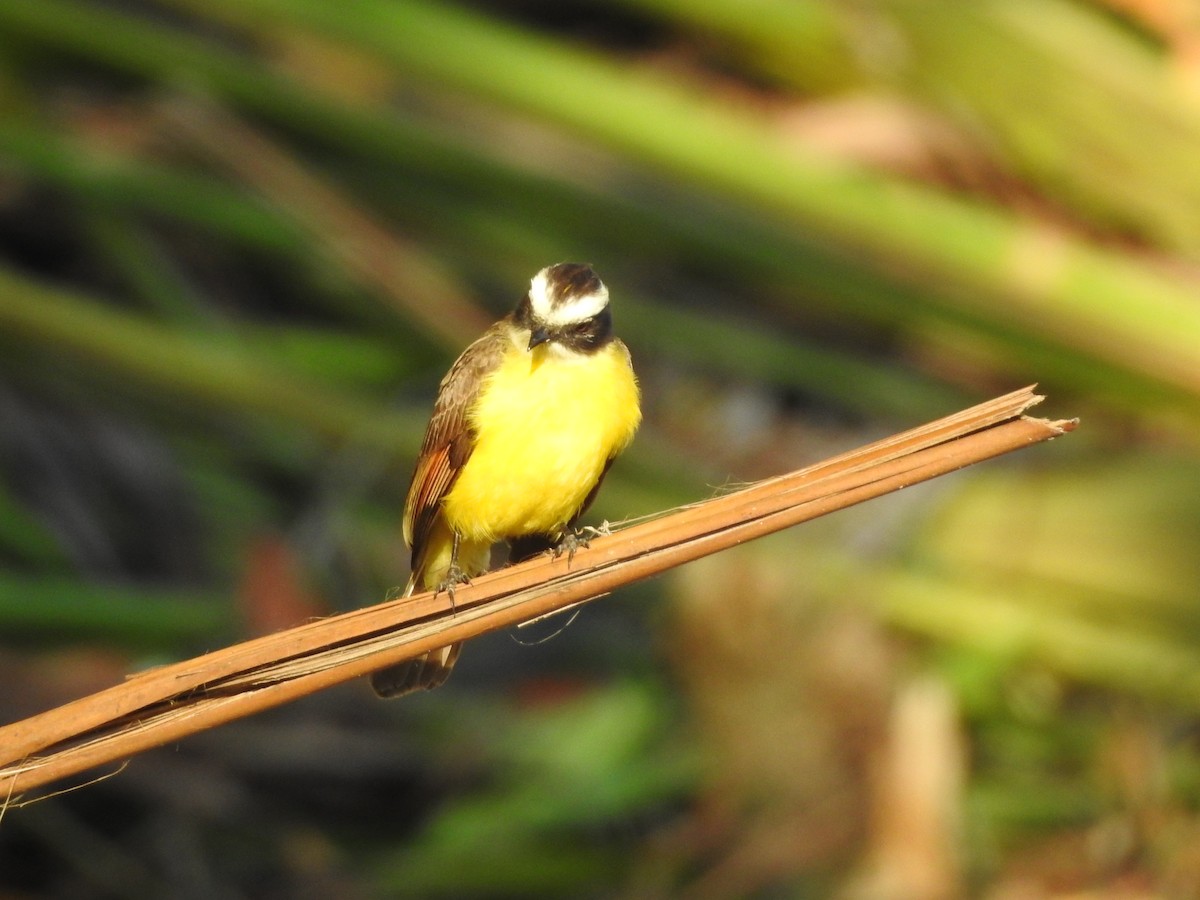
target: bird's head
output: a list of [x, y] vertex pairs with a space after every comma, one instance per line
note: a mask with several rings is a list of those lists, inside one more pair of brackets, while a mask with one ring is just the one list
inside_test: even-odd
[[516, 325], [529, 331], [528, 349], [532, 350], [543, 343], [580, 353], [586, 353], [602, 347], [612, 338], [612, 322], [607, 289], [589, 265], [578, 263], [561, 263], [541, 269], [532, 279], [530, 289], [517, 305], [512, 318]]

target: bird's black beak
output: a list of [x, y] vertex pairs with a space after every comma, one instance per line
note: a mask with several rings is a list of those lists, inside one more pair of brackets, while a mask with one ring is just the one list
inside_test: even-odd
[[531, 351], [537, 346], [550, 340], [550, 335], [545, 327], [539, 326], [532, 329], [528, 347], [527, 349]]

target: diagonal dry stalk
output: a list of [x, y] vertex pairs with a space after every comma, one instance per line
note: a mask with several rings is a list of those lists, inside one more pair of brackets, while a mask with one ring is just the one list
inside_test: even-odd
[[456, 353], [468, 336], [482, 333], [491, 323], [491, 317], [475, 304], [463, 287], [420, 246], [381, 224], [319, 174], [236, 115], [197, 94], [173, 95], [155, 106], [161, 134], [221, 165], [315, 238], [315, 243], [360, 284], [375, 291], [399, 312]]
[[1072, 430], [1076, 420], [1052, 421], [1027, 417], [1024, 411], [1041, 400], [1030, 387], [809, 467], [686, 507], [597, 539], [571, 559], [546, 556], [484, 576], [456, 590], [453, 608], [449, 597], [428, 593], [392, 601], [314, 622], [133, 676], [119, 685], [0, 729], [0, 797], [7, 797], [321, 690], [452, 642], [465, 640], [599, 597], [620, 586], [745, 541]]

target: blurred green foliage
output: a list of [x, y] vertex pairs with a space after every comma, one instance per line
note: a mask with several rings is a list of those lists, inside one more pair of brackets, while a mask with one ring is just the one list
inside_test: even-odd
[[[1078, 887], [1130, 877], [1165, 893], [1199, 891], [1196, 732], [1200, 649], [1195, 548], [1200, 535], [1199, 75], [1186, 52], [1196, 23], [1093, 0], [863, 0], [623, 0], [619, 4], [404, 0], [3, 0], [0, 16], [0, 612], [11, 720], [112, 677], [85, 649], [179, 657], [314, 615], [380, 600], [406, 577], [396, 522], [436, 381], [481, 321], [505, 312], [538, 267], [567, 258], [592, 261], [608, 284], [645, 390], [646, 426], [603, 490], [594, 515], [620, 520], [709, 494], [715, 485], [772, 474], [1034, 380], [1052, 396], [1047, 415], [1085, 417], [1073, 437], [729, 557], [712, 572], [713, 598], [681, 579], [599, 604], [554, 640], [530, 649], [503, 639], [476, 642], [447, 690], [389, 707], [354, 691], [279, 714], [254, 754], [239, 749], [244, 729], [198, 737], [179, 766], [211, 787], [205, 805], [180, 793], [187, 778], [152, 768], [60, 800], [42, 817], [11, 811], [0, 829], [0, 885], [105, 897], [189, 882], [245, 895], [315, 884], [332, 896], [751, 895], [845, 891], [924, 897], [920, 884], [999, 890], [1022, 873]], [[939, 785], [902, 802], [958, 811], [899, 839], [886, 826], [895, 798], [876, 773], [900, 755], [901, 701], [916, 672], [951, 687], [957, 731], [921, 759], [948, 754]], [[140, 877], [115, 877], [67, 852], [83, 834]], [[928, 883], [894, 865], [897, 839], [917, 846]], [[121, 812], [110, 831], [88, 797]]]

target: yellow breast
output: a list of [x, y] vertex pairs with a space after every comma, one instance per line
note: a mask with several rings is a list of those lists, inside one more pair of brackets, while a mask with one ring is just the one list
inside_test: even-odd
[[614, 341], [593, 354], [567, 354], [550, 345], [541, 345], [530, 352], [515, 343], [488, 379], [469, 416], [477, 437], [475, 448], [442, 506], [447, 525], [469, 541], [491, 541], [538, 533], [557, 534], [576, 513], [601, 476], [606, 463], [628, 445], [640, 421], [638, 389], [624, 344]]

